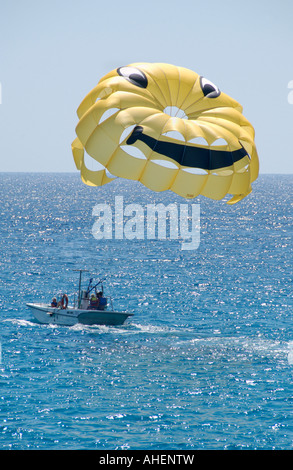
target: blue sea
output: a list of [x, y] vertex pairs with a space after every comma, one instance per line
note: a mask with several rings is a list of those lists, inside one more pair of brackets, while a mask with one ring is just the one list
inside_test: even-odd
[[[1, 173], [0, 178], [1, 243], [0, 274], [0, 448], [16, 450], [74, 450], [225, 450], [287, 450], [293, 447], [292, 393], [293, 349], [292, 318], [292, 175], [262, 175], [253, 185], [253, 193], [235, 206], [201, 197], [189, 202], [170, 192], [154, 193], [137, 182], [118, 180], [99, 188], [85, 186], [77, 174]], [[157, 203], [196, 204], [200, 205], [200, 243], [196, 250], [183, 250], [180, 239], [138, 239], [96, 239], [93, 234], [95, 204], [106, 204], [114, 210], [115, 196], [123, 196], [124, 205]], [[27, 306], [26, 302], [49, 301], [60, 291], [76, 292], [78, 287], [78, 269], [86, 269], [98, 277], [103, 277], [106, 294], [112, 297], [115, 309], [130, 311], [135, 315], [123, 326], [92, 326], [78, 325], [71, 327], [37, 324]], [[84, 272], [84, 288], [89, 281]]]

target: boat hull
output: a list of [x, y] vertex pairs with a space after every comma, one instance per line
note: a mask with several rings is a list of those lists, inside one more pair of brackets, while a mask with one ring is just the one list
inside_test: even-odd
[[67, 326], [72, 326], [78, 323], [86, 325], [122, 325], [128, 317], [133, 316], [133, 313], [112, 311], [106, 310], [88, 310], [76, 309], [69, 307], [65, 309], [53, 308], [45, 304], [36, 304], [28, 303], [27, 305], [31, 310], [34, 316], [39, 323], [46, 324], [62, 325]]

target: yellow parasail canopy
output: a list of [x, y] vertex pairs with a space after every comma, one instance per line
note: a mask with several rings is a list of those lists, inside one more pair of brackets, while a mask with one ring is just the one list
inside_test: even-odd
[[[239, 103], [222, 92], [213, 83], [194, 72], [185, 68], [161, 63], [136, 63], [128, 66], [120, 67], [105, 75], [91, 92], [84, 98], [77, 111], [79, 119], [76, 129], [77, 138], [72, 143], [73, 156], [83, 182], [89, 185], [100, 186], [112, 181], [115, 176], [139, 181], [152, 190], [157, 191], [170, 190], [185, 198], [194, 198], [200, 194], [213, 199], [220, 200], [228, 193], [234, 196], [227, 202], [232, 204], [242, 199], [251, 192], [251, 183], [257, 178], [259, 169], [258, 157], [254, 139], [254, 129], [242, 113], [242, 108]], [[89, 170], [85, 164], [85, 151], [92, 158], [101, 164], [101, 169], [97, 171]]]

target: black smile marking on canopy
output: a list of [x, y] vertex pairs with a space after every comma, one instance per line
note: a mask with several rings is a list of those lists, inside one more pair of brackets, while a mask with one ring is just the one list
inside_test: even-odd
[[143, 142], [154, 151], [159, 154], [163, 155], [172, 159], [183, 166], [199, 168], [205, 170], [215, 170], [223, 167], [227, 167], [240, 160], [248, 154], [242, 145], [240, 149], [231, 152], [187, 145], [174, 142], [169, 142], [157, 140], [143, 133], [143, 126], [136, 126], [126, 142], [127, 145], [132, 145], [138, 140]]

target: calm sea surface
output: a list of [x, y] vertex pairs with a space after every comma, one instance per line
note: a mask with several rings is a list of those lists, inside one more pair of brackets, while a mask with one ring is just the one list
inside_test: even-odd
[[[181, 250], [181, 240], [116, 239], [98, 240], [91, 233], [96, 219], [91, 212], [97, 203], [109, 204], [114, 211], [115, 196], [123, 196], [125, 206], [134, 203], [144, 206], [151, 203], [188, 203], [172, 193], [153, 193], [138, 183], [118, 180], [101, 188], [92, 188], [84, 185], [76, 174], [2, 174], [0, 178], [0, 246], [0, 341], [1, 351], [0, 374], [0, 449], [162, 449], [166, 450], [229, 449], [293, 449], [292, 389], [293, 347], [292, 319], [292, 176], [262, 176], [253, 184], [253, 193], [236, 206], [201, 198], [191, 202], [200, 204], [200, 244], [197, 250]], [[60, 291], [76, 292], [79, 276], [73, 270], [81, 267], [106, 278], [105, 289], [112, 298], [116, 309], [129, 310], [136, 315], [122, 327], [52, 326], [37, 324], [25, 302], [48, 301]]]

